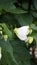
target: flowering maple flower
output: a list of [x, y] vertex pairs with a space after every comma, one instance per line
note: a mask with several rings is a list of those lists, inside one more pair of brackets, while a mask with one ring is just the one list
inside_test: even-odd
[[0, 61], [2, 57], [1, 50], [1, 46], [0, 48]]
[[32, 29], [29, 28], [29, 26], [23, 26], [19, 28], [15, 28], [14, 31], [14, 32], [20, 40], [27, 42], [29, 39], [27, 36], [27, 35], [32, 33]]

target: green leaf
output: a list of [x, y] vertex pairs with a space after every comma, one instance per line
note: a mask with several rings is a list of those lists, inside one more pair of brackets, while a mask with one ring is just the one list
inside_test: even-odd
[[31, 27], [32, 29], [37, 31], [37, 26], [35, 24], [31, 24]]
[[1, 65], [4, 65], [4, 60], [6, 64], [7, 65], [7, 64], [10, 65], [16, 65], [12, 60], [12, 59], [9, 53], [4, 49], [3, 52], [2, 57], [3, 55], [1, 62], [1, 64], [3, 59], [3, 64]]
[[25, 47], [25, 42], [19, 41], [21, 40], [15, 39], [17, 40], [13, 40], [11, 44], [13, 47], [13, 51], [14, 53], [13, 54], [18, 64], [19, 65], [30, 65], [30, 58], [32, 57], [30, 57], [28, 49]]
[[32, 35], [33, 37], [36, 41], [37, 43], [37, 26], [35, 24], [31, 24], [31, 28], [33, 29]]
[[[6, 63], [10, 65], [9, 63], [13, 64], [14, 65], [30, 65], [30, 58], [31, 58], [29, 54], [29, 52], [24, 45], [24, 42], [21, 41], [17, 39], [16, 40], [12, 40], [11, 44], [9, 41], [9, 40], [6, 42], [0, 38], [0, 45], [2, 48], [2, 52], [4, 49], [4, 52], [3, 52]], [[10, 58], [11, 60], [12, 61], [9, 60]], [[2, 58], [3, 58], [3, 57], [2, 56]]]
[[22, 8], [28, 10], [28, 2], [23, 2], [22, 4]]
[[37, 32], [34, 31], [33, 36], [32, 34], [33, 37], [36, 41], [37, 43]]
[[6, 12], [10, 12], [16, 14], [20, 14], [27, 13], [27, 11], [25, 11], [20, 8], [21, 9], [17, 8], [14, 9], [10, 8], [12, 9], [9, 8], [4, 10], [8, 11]]
[[33, 4], [36, 10], [37, 10], [37, 0], [33, 0]]
[[37, 12], [32, 12], [33, 17], [37, 18]]
[[0, 47], [1, 45], [2, 49], [6, 49], [4, 50], [9, 53], [11, 57], [13, 62], [17, 65], [18, 65], [18, 64], [14, 57], [13, 52], [13, 48], [8, 40], [7, 42], [6, 42], [0, 38]]
[[30, 25], [32, 23], [33, 19], [33, 17], [29, 14], [22, 14], [20, 15], [15, 15], [15, 17], [20, 25], [22, 26], [26, 25]]
[[8, 12], [18, 14], [23, 13], [27, 13], [27, 11], [25, 11], [20, 8], [20, 9], [15, 7], [14, 3], [17, 1], [14, 0], [1, 0], [0, 3], [0, 13], [2, 10], [3, 9]]
[[3, 27], [4, 34], [8, 35], [9, 39], [12, 39], [12, 32], [10, 31], [5, 23], [1, 23], [3, 24], [0, 23], [1, 26]]

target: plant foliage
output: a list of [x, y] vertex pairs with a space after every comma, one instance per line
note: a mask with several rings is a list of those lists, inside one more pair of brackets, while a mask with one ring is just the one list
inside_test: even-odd
[[[21, 27], [19, 26], [29, 25], [33, 30], [33, 34], [32, 35], [34, 38], [37, 44], [37, 0], [0, 0], [0, 27], [2, 27], [2, 31], [3, 33], [4, 34], [0, 35], [0, 47], [2, 47], [2, 59], [0, 61], [0, 65], [31, 65], [30, 58], [31, 60], [31, 57], [29, 53], [29, 50], [26, 48], [25, 43], [25, 42], [19, 40], [14, 33], [13, 30], [15, 27]], [[5, 41], [3, 37], [5, 35], [9, 36], [8, 37], [7, 41]]]

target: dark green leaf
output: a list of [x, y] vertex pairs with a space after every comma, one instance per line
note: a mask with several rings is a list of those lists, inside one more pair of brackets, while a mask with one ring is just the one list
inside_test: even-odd
[[37, 26], [35, 24], [31, 24], [31, 28], [34, 30], [37, 30]]
[[31, 15], [29, 14], [22, 14], [24, 15], [20, 14], [22, 15], [16, 15], [16, 17], [15, 17], [21, 26], [28, 25], [30, 25], [32, 23], [33, 19]]

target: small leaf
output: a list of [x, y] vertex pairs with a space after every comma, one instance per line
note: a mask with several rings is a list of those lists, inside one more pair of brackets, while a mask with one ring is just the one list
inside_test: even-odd
[[33, 0], [33, 4], [36, 10], [37, 10], [37, 0]]
[[37, 30], [37, 26], [35, 24], [31, 24], [31, 28], [34, 30]]

